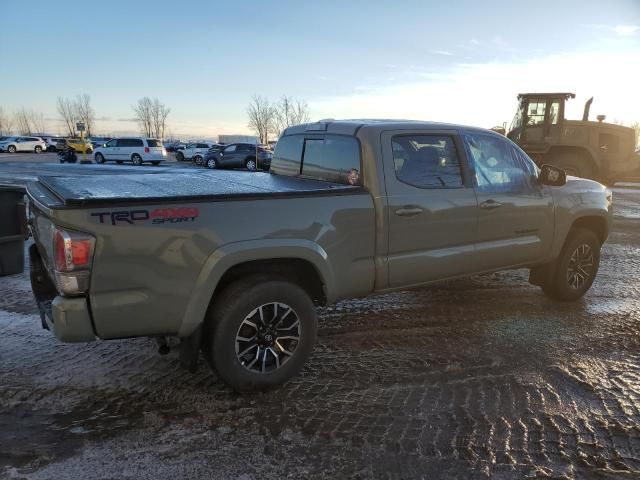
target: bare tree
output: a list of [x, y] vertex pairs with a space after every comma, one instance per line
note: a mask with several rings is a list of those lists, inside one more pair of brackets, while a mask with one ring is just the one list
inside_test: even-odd
[[42, 112], [37, 113], [34, 111], [28, 111], [29, 120], [32, 130], [32, 134], [45, 134], [45, 121], [44, 116]]
[[70, 99], [66, 99], [62, 97], [58, 97], [57, 102], [57, 110], [66, 127], [69, 136], [74, 137], [76, 134], [76, 123], [78, 119], [76, 103]]
[[33, 129], [31, 120], [32, 112], [27, 111], [23, 106], [21, 109], [14, 113], [14, 124], [15, 122], [17, 132], [21, 135], [32, 135]]
[[257, 135], [261, 143], [267, 143], [269, 134], [276, 131], [276, 108], [266, 98], [256, 95], [254, 95], [250, 104], [247, 109], [247, 113], [249, 118], [248, 127], [252, 129]]
[[13, 122], [10, 116], [4, 112], [1, 106], [0, 109], [0, 135], [6, 135], [10, 134], [13, 128]]
[[153, 101], [148, 97], [139, 98], [137, 105], [132, 107], [136, 119], [139, 124], [142, 133], [147, 137], [151, 137], [153, 133]]
[[75, 103], [75, 111], [77, 120], [83, 122], [85, 125], [87, 136], [91, 137], [93, 125], [95, 120], [95, 113], [91, 105], [90, 98], [89, 94], [83, 94], [77, 96]]
[[170, 108], [163, 104], [155, 97], [151, 105], [151, 115], [153, 135], [156, 138], [160, 139], [164, 139], [166, 128], [167, 130], [166, 122], [168, 115], [170, 112]]
[[283, 95], [275, 107], [275, 128], [277, 135], [281, 134], [283, 130], [290, 126], [308, 122], [310, 119], [309, 111], [307, 103], [303, 100], [294, 99], [294, 98]]

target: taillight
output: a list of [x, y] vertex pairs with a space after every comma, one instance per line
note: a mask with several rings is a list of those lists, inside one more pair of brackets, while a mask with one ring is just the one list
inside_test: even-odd
[[53, 238], [53, 251], [55, 275], [55, 281], [58, 288], [61, 293], [69, 295], [74, 295], [87, 293], [89, 285], [89, 279], [95, 245], [95, 238], [89, 234], [64, 230], [59, 228], [55, 228]]
[[144, 151], [145, 153], [149, 153], [150, 151], [149, 147], [144, 147]]

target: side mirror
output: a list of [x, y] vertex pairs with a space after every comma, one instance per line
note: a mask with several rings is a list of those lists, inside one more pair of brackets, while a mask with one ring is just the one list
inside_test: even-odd
[[567, 180], [567, 176], [565, 171], [557, 167], [548, 164], [544, 164], [541, 168], [538, 178], [538, 182], [542, 185], [557, 186], [561, 186], [565, 185]]

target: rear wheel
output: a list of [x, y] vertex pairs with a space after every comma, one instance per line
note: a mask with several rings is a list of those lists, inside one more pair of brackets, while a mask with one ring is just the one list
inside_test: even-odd
[[545, 294], [551, 298], [562, 301], [571, 301], [579, 299], [590, 289], [597, 274], [599, 266], [601, 243], [593, 231], [580, 228], [576, 228], [569, 235], [557, 260], [556, 270], [554, 274], [542, 287]]
[[203, 349], [206, 359], [222, 380], [237, 391], [263, 390], [279, 386], [300, 371], [313, 349], [316, 337], [317, 321], [315, 308], [309, 295], [298, 286], [283, 279], [273, 277], [253, 276], [233, 283], [217, 296], [203, 338]]
[[195, 164], [199, 166], [201, 166], [203, 163], [203, 157], [200, 155], [196, 155], [193, 159]]
[[553, 156], [549, 159], [549, 163], [564, 170], [569, 175], [591, 179], [596, 179], [596, 171], [591, 161], [577, 153], [567, 152], [565, 153], [560, 153]]
[[143, 161], [140, 155], [136, 154], [133, 154], [131, 158], [132, 161], [134, 165], [138, 166], [142, 165]]
[[102, 154], [101, 153], [97, 153], [95, 156], [95, 162], [98, 164], [103, 164], [104, 162], [104, 158]]
[[39, 146], [36, 146], [34, 150], [36, 151], [34, 152], [38, 154], [42, 152], [42, 147], [38, 145]]
[[176, 159], [179, 163], [180, 162], [184, 161], [184, 154], [182, 152], [178, 151], [176, 154]]
[[255, 158], [251, 157], [252, 158], [248, 158], [245, 162], [245, 166], [248, 170], [253, 171], [255, 171], [257, 168], [257, 163]]

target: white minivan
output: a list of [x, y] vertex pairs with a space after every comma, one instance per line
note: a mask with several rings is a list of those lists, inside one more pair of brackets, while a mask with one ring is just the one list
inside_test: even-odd
[[94, 158], [96, 163], [101, 164], [107, 161], [114, 161], [119, 164], [130, 161], [135, 165], [141, 165], [146, 162], [157, 165], [166, 159], [166, 152], [160, 140], [138, 137], [134, 138], [115, 138], [94, 150]]

